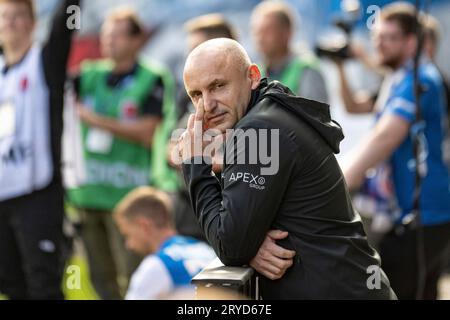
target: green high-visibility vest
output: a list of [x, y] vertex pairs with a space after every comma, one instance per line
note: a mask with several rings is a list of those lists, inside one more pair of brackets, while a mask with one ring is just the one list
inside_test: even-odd
[[126, 194], [138, 186], [151, 185], [162, 190], [173, 191], [178, 187], [178, 180], [175, 172], [169, 168], [166, 158], [166, 148], [170, 135], [176, 124], [176, 114], [174, 92], [174, 81], [166, 70], [154, 64], [140, 62], [135, 73], [122, 81], [118, 87], [112, 88], [107, 85], [107, 78], [112, 70], [112, 64], [106, 61], [83, 64], [80, 80], [80, 99], [97, 113], [103, 116], [124, 121], [131, 121], [142, 114], [142, 108], [149, 93], [154, 87], [158, 78], [162, 78], [164, 89], [163, 118], [154, 135], [151, 150], [138, 143], [134, 143], [118, 137], [112, 137], [112, 141], [107, 149], [100, 152], [89, 147], [93, 133], [96, 129], [83, 123], [81, 128], [86, 172], [86, 180], [85, 184], [75, 189], [69, 190], [69, 200], [75, 206], [81, 208], [111, 211]]
[[[270, 78], [269, 81], [277, 80], [289, 88], [294, 93], [298, 93], [300, 89], [300, 85], [302, 77], [304, 73], [305, 69], [310, 68], [310, 69], [319, 70], [319, 61], [314, 56], [307, 54], [303, 55], [294, 57], [285, 68], [281, 74], [280, 78]], [[262, 76], [265, 77], [266, 75], [266, 68], [262, 68]]]

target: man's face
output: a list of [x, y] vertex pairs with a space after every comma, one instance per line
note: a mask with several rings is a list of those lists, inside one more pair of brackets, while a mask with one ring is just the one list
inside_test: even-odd
[[129, 29], [129, 25], [127, 21], [107, 21], [103, 26], [101, 32], [100, 38], [102, 54], [106, 57], [116, 61], [119, 61], [134, 55], [136, 54], [138, 49], [137, 44], [137, 39], [131, 35]]
[[152, 253], [151, 246], [151, 236], [148, 231], [147, 225], [144, 223], [140, 223], [143, 221], [139, 217], [131, 219], [120, 217], [115, 220], [121, 233], [124, 237], [126, 246], [128, 250], [132, 251], [139, 255], [144, 256]]
[[259, 52], [265, 57], [272, 57], [277, 55], [280, 50], [288, 46], [289, 38], [289, 30], [281, 25], [276, 16], [272, 14], [264, 14], [266, 15], [254, 17], [251, 24], [251, 30], [254, 41]]
[[404, 34], [397, 22], [381, 20], [377, 25], [373, 35], [373, 41], [378, 53], [379, 63], [382, 65], [395, 69], [401, 66], [407, 58], [408, 52], [409, 37]]
[[184, 78], [186, 90], [190, 97], [196, 109], [200, 108], [204, 108], [204, 130], [215, 129], [223, 133], [228, 129], [233, 128], [238, 121], [244, 116], [247, 108], [250, 101], [252, 89], [256, 89], [259, 83], [259, 79], [256, 81], [251, 78], [249, 69], [243, 70], [233, 63], [229, 57], [221, 56], [211, 54], [205, 56], [201, 59], [197, 59], [191, 66], [185, 70]]
[[31, 40], [34, 27], [34, 21], [27, 6], [22, 3], [6, 2], [0, 4], [0, 43], [7, 45], [14, 45], [22, 43], [22, 42]]

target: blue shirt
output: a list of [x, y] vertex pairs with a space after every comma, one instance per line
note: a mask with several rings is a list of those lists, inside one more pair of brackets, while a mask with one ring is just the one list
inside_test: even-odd
[[[426, 142], [426, 153], [427, 174], [422, 183], [422, 190], [420, 198], [420, 211], [423, 225], [435, 225], [450, 222], [450, 185], [449, 170], [444, 162], [442, 147], [447, 128], [446, 121], [446, 103], [443, 82], [442, 78], [437, 69], [433, 64], [427, 62], [422, 64], [419, 69], [419, 80], [425, 91], [421, 96], [421, 112], [425, 125], [424, 134]], [[390, 160], [392, 167], [392, 177], [399, 206], [401, 210], [402, 218], [411, 212], [413, 204], [413, 195], [415, 187], [415, 161], [411, 136], [410, 134], [395, 151]], [[380, 116], [391, 114], [400, 117], [412, 125], [416, 118], [413, 69], [412, 64], [407, 64], [394, 75], [394, 80], [389, 97]]]
[[163, 263], [169, 272], [175, 287], [189, 285], [192, 278], [210, 263], [215, 257], [213, 250], [208, 246], [206, 244], [191, 238], [179, 236], [175, 236], [166, 241], [162, 246], [160, 251], [155, 254]]
[[179, 236], [174, 236], [164, 242], [159, 251], [146, 257], [132, 276], [126, 298], [128, 300], [147, 300], [166, 299], [177, 292], [181, 287], [183, 290], [183, 297], [187, 299], [186, 295], [189, 291], [189, 299], [194, 298], [194, 295], [189, 285], [192, 278], [216, 258], [213, 250], [206, 244], [193, 239]]

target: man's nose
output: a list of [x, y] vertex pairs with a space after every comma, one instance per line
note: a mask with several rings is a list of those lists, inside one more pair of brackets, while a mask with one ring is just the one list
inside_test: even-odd
[[213, 97], [209, 95], [205, 95], [203, 101], [204, 109], [206, 113], [212, 113], [217, 106], [217, 102]]

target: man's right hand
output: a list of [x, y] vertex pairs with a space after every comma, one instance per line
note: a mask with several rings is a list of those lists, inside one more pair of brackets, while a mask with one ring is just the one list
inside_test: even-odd
[[277, 230], [273, 230], [268, 233], [257, 254], [250, 263], [250, 266], [254, 268], [257, 272], [271, 280], [277, 280], [283, 277], [285, 273], [293, 264], [293, 259], [296, 255], [296, 251], [287, 250], [277, 245], [275, 240], [281, 240], [287, 238], [289, 233]]

